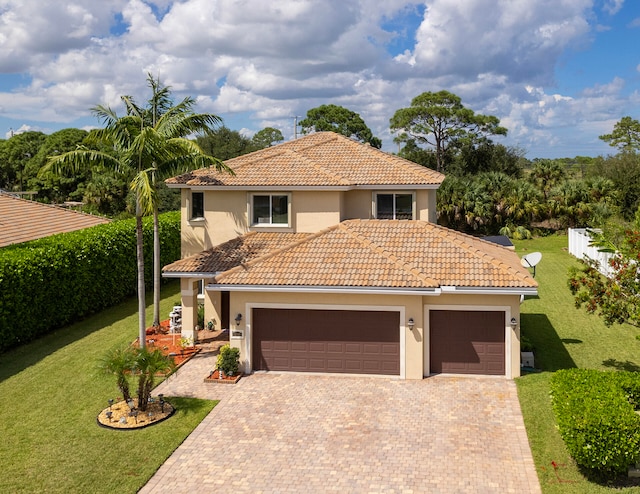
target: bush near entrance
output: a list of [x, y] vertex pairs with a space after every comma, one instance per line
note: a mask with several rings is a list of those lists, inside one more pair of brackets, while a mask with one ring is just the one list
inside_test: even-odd
[[551, 380], [551, 390], [553, 405], [560, 433], [571, 455], [579, 466], [585, 469], [590, 475], [600, 479], [607, 479], [626, 472], [628, 467], [640, 461], [640, 416], [635, 412], [640, 406], [640, 375], [632, 372], [606, 372], [589, 369], [564, 369], [556, 372]]

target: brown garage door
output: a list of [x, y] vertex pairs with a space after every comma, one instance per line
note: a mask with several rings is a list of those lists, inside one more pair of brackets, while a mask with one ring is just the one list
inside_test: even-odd
[[270, 370], [332, 373], [377, 374], [400, 375], [399, 312], [324, 310], [281, 309], [253, 309], [252, 336], [252, 360], [254, 370]]
[[505, 375], [505, 317], [504, 312], [482, 311], [456, 311], [430, 310], [430, 373], [480, 374], [487, 375]]

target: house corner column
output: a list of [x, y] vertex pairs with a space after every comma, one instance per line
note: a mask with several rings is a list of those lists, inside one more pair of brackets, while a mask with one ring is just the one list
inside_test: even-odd
[[197, 333], [195, 330], [198, 318], [197, 319], [198, 304], [197, 297], [198, 293], [197, 280], [182, 277], [181, 282], [182, 319], [182, 327], [181, 334], [182, 338], [188, 339], [192, 342], [192, 346], [197, 340]]

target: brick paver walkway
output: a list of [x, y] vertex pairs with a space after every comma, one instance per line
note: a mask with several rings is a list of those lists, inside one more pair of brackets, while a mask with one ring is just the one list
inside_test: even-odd
[[280, 374], [256, 374], [245, 377], [236, 385], [204, 384], [203, 378], [213, 366], [215, 355], [205, 354], [194, 358], [156, 391], [169, 395], [193, 396], [222, 400], [174, 453], [140, 492], [145, 493], [323, 493], [327, 492], [444, 493], [541, 493], [517, 398], [515, 383], [493, 378], [436, 377], [418, 381], [402, 381], [393, 379]]

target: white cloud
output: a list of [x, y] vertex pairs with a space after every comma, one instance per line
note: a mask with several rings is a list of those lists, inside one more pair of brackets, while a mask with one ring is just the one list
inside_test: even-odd
[[[4, 51], [0, 64], [2, 73], [28, 73], [32, 82], [26, 87], [0, 93], [0, 116], [47, 122], [69, 122], [89, 114], [88, 109], [98, 103], [120, 108], [119, 96], [125, 93], [143, 101], [146, 96], [146, 74], [150, 72], [172, 87], [176, 99], [191, 95], [197, 98], [199, 109], [231, 117], [250, 116], [242, 125], [248, 133], [267, 125], [290, 130], [293, 115], [305, 116], [306, 110], [324, 103], [339, 104], [359, 113], [374, 131], [390, 143], [388, 123], [395, 110], [409, 105], [412, 98], [425, 91], [451, 90], [475, 111], [499, 116], [509, 129], [509, 141], [528, 147], [562, 140], [555, 128], [590, 128], [584, 122], [617, 120], [615, 113], [625, 105], [622, 78], [568, 96], [555, 88], [555, 67], [568, 49], [586, 46], [596, 27], [593, 0], [530, 0], [522, 3], [509, 0], [431, 0], [427, 2], [396, 0], [285, 0], [274, 2], [259, 0], [132, 0], [45, 2], [38, 0], [0, 0], [0, 42]], [[416, 33], [385, 29], [388, 19], [402, 18], [418, 11], [425, 12]], [[392, 54], [388, 45], [399, 38], [408, 45]], [[613, 14], [622, 7], [622, 1], [611, 0], [605, 6]]]

